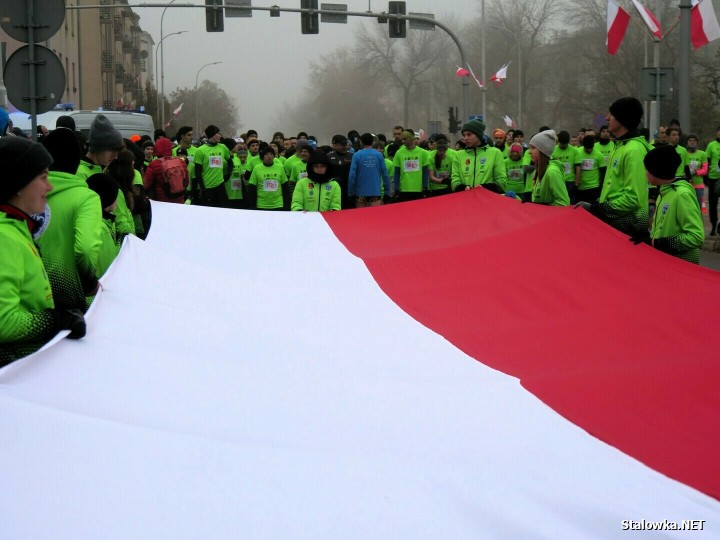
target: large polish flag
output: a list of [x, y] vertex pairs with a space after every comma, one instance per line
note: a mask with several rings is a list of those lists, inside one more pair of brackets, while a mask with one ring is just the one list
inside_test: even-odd
[[649, 30], [657, 39], [662, 39], [662, 33], [659, 21], [657, 19], [650, 10], [643, 5], [637, 0], [632, 0], [633, 4]]
[[700, 48], [710, 42], [720, 38], [720, 26], [711, 0], [702, 0], [698, 2], [694, 0], [691, 12], [691, 42], [694, 49]]
[[606, 42], [608, 53], [612, 55], [616, 54], [621, 44], [627, 30], [630, 20], [630, 15], [613, 0], [608, 0], [607, 12], [606, 16], [607, 30]]
[[0, 369], [0, 539], [242, 538], [618, 538], [628, 529], [663, 538], [716, 538], [720, 527], [720, 470], [717, 466], [720, 368], [716, 344], [698, 329], [720, 328], [720, 274], [634, 244], [582, 210], [521, 204], [480, 189], [422, 201], [332, 214], [238, 211], [153, 203], [154, 224], [146, 242], [129, 237], [88, 314], [89, 334], [81, 341], [58, 340], [36, 354]]

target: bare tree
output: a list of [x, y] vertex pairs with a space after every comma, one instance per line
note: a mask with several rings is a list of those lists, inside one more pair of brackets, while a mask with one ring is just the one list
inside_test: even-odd
[[411, 121], [420, 121], [411, 117], [410, 104], [414, 93], [423, 82], [428, 80], [435, 66], [445, 64], [449, 53], [449, 37], [443, 32], [433, 31], [410, 31], [406, 39], [392, 39], [388, 37], [386, 26], [370, 23], [360, 24], [355, 36], [355, 52], [361, 60], [360, 66], [374, 78], [382, 81], [390, 90], [400, 94], [403, 107], [402, 111], [403, 125], [410, 125]]
[[[172, 116], [172, 112], [182, 104], [180, 116], [171, 120], [169, 129], [169, 133], [183, 125], [195, 126], [196, 113], [195, 104], [198, 104], [197, 117], [200, 130], [210, 124], [218, 125], [226, 136], [235, 136], [238, 125], [237, 118], [238, 114], [236, 105], [226, 92], [215, 83], [204, 79], [197, 88], [197, 101], [195, 88], [189, 88], [177, 89], [169, 95], [169, 106], [170, 114], [165, 116], [168, 118]], [[201, 133], [197, 133], [196, 137], [200, 137]]]

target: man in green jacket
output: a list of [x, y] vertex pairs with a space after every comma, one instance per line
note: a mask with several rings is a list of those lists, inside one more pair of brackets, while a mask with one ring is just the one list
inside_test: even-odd
[[482, 187], [497, 193], [504, 193], [506, 189], [507, 178], [503, 154], [496, 148], [490, 147], [484, 139], [485, 124], [481, 120], [475, 119], [463, 125], [462, 130], [463, 141], [466, 145], [466, 149], [456, 152], [451, 173], [451, 183], [453, 191], [467, 190], [478, 187]]
[[643, 160], [650, 148], [644, 137], [637, 131], [643, 112], [642, 104], [634, 97], [626, 97], [616, 100], [611, 106], [607, 119], [610, 132], [616, 139], [615, 149], [611, 154], [599, 201], [594, 203], [581, 202], [576, 205], [584, 208], [613, 227], [630, 236], [646, 234], [649, 226], [648, 193], [647, 180]]
[[715, 186], [720, 180], [720, 126], [718, 126], [715, 140], [710, 142], [705, 150], [708, 162], [708, 169], [706, 186], [708, 186], [708, 212], [711, 225], [710, 236], [718, 234], [718, 191]]
[[0, 180], [0, 252], [2, 259], [0, 266], [0, 367], [37, 350], [60, 330], [69, 328], [71, 338], [82, 338], [85, 333], [85, 322], [82, 313], [76, 310], [64, 310], [55, 308], [51, 286], [37, 248], [33, 240], [33, 234], [39, 224], [31, 216], [42, 212], [46, 205], [47, 195], [52, 189], [47, 175], [52, 159], [42, 145], [19, 137], [2, 137], [0, 141], [0, 160], [3, 164], [3, 174]]
[[210, 125], [204, 130], [207, 137], [206, 143], [196, 150], [194, 162], [195, 170], [195, 180], [200, 190], [193, 200], [193, 204], [216, 207], [228, 207], [227, 191], [224, 184], [229, 178], [232, 169], [228, 167], [227, 162], [230, 157], [230, 152], [224, 144], [219, 144], [223, 137], [218, 126]]
[[101, 224], [102, 216], [98, 195], [90, 189], [85, 181], [74, 174], [80, 163], [80, 148], [74, 133], [65, 128], [59, 128], [43, 139], [43, 144], [54, 160], [50, 167], [49, 178], [54, 188], [47, 196], [51, 217], [45, 232], [37, 239], [52, 287], [56, 307], [86, 310], [98, 288], [97, 258], [101, 243]]
[[[80, 179], [85, 180], [94, 174], [101, 173], [118, 157], [119, 152], [125, 148], [121, 134], [104, 115], [100, 114], [92, 121], [89, 135], [88, 146], [88, 151], [85, 157], [81, 158], [76, 174]], [[123, 233], [130, 234], [135, 234], [134, 218], [127, 205], [123, 190], [118, 191], [118, 205], [115, 211], [117, 229]]]
[[695, 264], [699, 264], [700, 248], [704, 241], [704, 230], [701, 212], [694, 189], [690, 183], [682, 176], [676, 174], [683, 160], [671, 145], [662, 145], [652, 150], [644, 157], [644, 163], [647, 170], [647, 178], [651, 185], [659, 187], [659, 194], [650, 234], [650, 244], [659, 250]]

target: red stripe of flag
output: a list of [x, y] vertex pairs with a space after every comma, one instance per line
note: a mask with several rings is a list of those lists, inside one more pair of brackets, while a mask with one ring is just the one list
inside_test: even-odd
[[606, 41], [608, 53], [612, 55], [616, 54], [627, 30], [630, 20], [629, 14], [624, 10], [613, 0], [608, 0], [607, 15], [607, 36]]
[[419, 201], [356, 211], [323, 214], [333, 231], [352, 253], [362, 258], [380, 287], [406, 312], [480, 362], [520, 379], [523, 386], [559, 413], [598, 438], [664, 474], [715, 497], [720, 497], [720, 469], [717, 465], [720, 431], [716, 429], [720, 411], [720, 364], [717, 349], [697, 330], [701, 320], [704, 328], [720, 329], [720, 273], [682, 261], [643, 245], [635, 246], [627, 237], [581, 210], [525, 204], [480, 189]]

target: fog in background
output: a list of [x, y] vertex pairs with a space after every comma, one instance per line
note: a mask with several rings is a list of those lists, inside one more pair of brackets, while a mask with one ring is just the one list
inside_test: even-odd
[[[253, 12], [252, 18], [225, 18], [225, 31], [221, 33], [205, 32], [205, 12], [202, 8], [171, 8], [166, 9], [163, 21], [163, 35], [183, 30], [188, 33], [166, 37], [164, 47], [165, 94], [169, 96], [176, 88], [194, 88], [197, 70], [206, 63], [219, 61], [223, 64], [205, 67], [200, 74], [199, 81], [207, 79], [215, 82], [233, 98], [238, 109], [238, 122], [242, 131], [252, 128], [257, 130], [261, 138], [269, 139], [275, 130], [288, 131], [286, 127], [275, 122], [276, 111], [283, 109], [285, 103], [292, 105], [300, 102], [300, 98], [313, 90], [307, 76], [309, 61], [330, 54], [338, 47], [353, 45], [353, 32], [359, 23], [378, 24], [373, 18], [348, 17], [348, 24], [321, 23], [318, 35], [302, 35], [299, 13], [281, 13], [280, 18], [271, 18], [268, 12]], [[438, 20], [446, 21], [448, 13], [464, 20], [480, 16], [480, 0], [452, 0], [445, 2], [426, 0], [407, 0], [407, 12], [433, 13]], [[163, 8], [142, 8], [137, 5], [152, 0], [135, 0], [128, 2], [140, 16], [140, 27], [152, 35], [156, 45], [160, 42], [160, 21]], [[388, 11], [388, 2], [384, 0], [339, 0], [327, 3], [345, 3], [349, 11], [364, 12], [369, 8], [374, 12]], [[300, 0], [253, 0], [252, 5], [268, 7], [274, 5], [284, 8], [300, 8]], [[388, 118], [386, 132], [403, 119]], [[469, 58], [469, 62], [479, 70], [480, 59]], [[458, 53], [455, 63], [447, 66], [452, 72], [460, 62]], [[338, 126], [339, 131], [346, 131], [352, 126]], [[193, 125], [193, 120], [188, 118], [181, 122]], [[348, 96], [348, 106], [352, 108], [352, 96]], [[189, 3], [189, 0], [178, 0], [178, 3]], [[314, 126], [306, 126], [310, 132]]]

